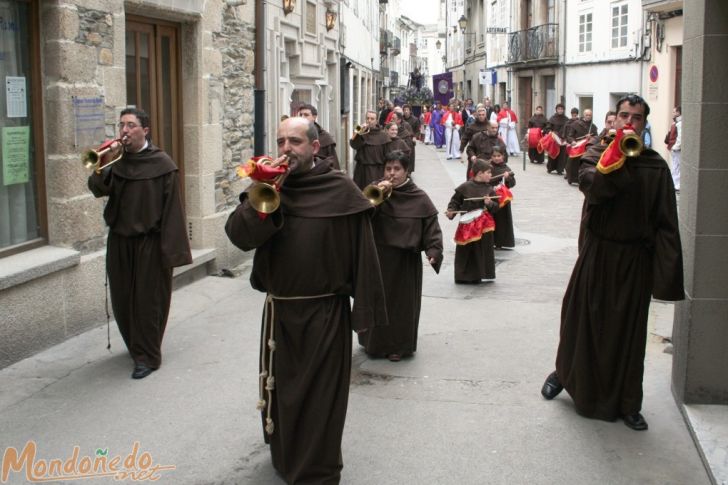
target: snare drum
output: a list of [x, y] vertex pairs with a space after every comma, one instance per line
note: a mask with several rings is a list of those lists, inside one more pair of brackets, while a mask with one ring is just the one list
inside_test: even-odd
[[462, 214], [459, 220], [459, 224], [467, 224], [471, 223], [481, 216], [484, 211], [481, 209], [476, 209]]
[[459, 245], [465, 245], [480, 240], [483, 234], [495, 230], [495, 221], [490, 213], [482, 209], [477, 209], [466, 213], [461, 216], [454, 238], [455, 243]]

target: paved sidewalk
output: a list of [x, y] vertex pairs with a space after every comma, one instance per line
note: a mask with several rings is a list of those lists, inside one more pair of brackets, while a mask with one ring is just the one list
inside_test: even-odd
[[[652, 303], [646, 365], [644, 413], [650, 425], [649, 432], [634, 432], [620, 422], [610, 423], [579, 418], [566, 392], [550, 403], [538, 394], [543, 380], [552, 369], [558, 338], [560, 301], [575, 259], [581, 194], [557, 175], [546, 175], [544, 166], [528, 165], [524, 173], [520, 160], [509, 163], [516, 172], [513, 207], [518, 243], [514, 251], [497, 251], [497, 281], [479, 286], [455, 286], [453, 275], [455, 221], [440, 217], [446, 243], [445, 262], [438, 276], [426, 265], [419, 346], [415, 357], [397, 363], [370, 359], [355, 346], [351, 393], [343, 447], [343, 484], [706, 484], [710, 482], [670, 391], [671, 357], [662, 338], [671, 332], [672, 304]], [[160, 483], [189, 484], [278, 484], [256, 413], [259, 332], [263, 295], [249, 288], [248, 267], [236, 268], [236, 278], [207, 277], [175, 292], [165, 341], [163, 367], [146, 379], [135, 381], [129, 378], [133, 365], [112, 322], [112, 353], [106, 350], [106, 327], [96, 329], [0, 371], [0, 450], [36, 441], [38, 458], [66, 460], [78, 444], [81, 456], [95, 456], [97, 448], [125, 458], [139, 441], [139, 454], [148, 451], [155, 465], [174, 465], [176, 470], [159, 470]], [[444, 210], [456, 184], [464, 181], [465, 169], [458, 161], [444, 161], [444, 152], [419, 143], [416, 182], [429, 193], [438, 208]], [[8, 483], [26, 483], [22, 476], [13, 473]], [[81, 483], [112, 483], [112, 479], [94, 478]]]

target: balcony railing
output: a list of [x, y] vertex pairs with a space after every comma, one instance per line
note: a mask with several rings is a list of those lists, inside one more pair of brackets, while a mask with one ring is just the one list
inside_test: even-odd
[[393, 37], [392, 32], [388, 30], [380, 29], [380, 54], [387, 54], [388, 48], [392, 47], [392, 41]]
[[401, 39], [398, 37], [394, 37], [393, 41], [391, 45], [391, 50], [390, 54], [394, 56], [399, 55], [401, 51]]
[[509, 34], [509, 50], [508, 63], [519, 63], [558, 59], [558, 24], [553, 23], [551, 24], [545, 24]]

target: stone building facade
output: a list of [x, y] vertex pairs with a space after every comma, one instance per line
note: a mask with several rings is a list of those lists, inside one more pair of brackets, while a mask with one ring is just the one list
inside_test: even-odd
[[2, 57], [0, 67], [9, 84], [0, 101], [9, 108], [1, 115], [3, 144], [17, 149], [3, 153], [4, 176], [0, 188], [0, 331], [0, 368], [104, 322], [105, 241], [107, 230], [101, 217], [105, 200], [94, 198], [85, 184], [89, 173], [80, 162], [82, 151], [114, 136], [121, 109], [133, 104], [150, 112], [152, 141], [170, 153], [179, 166], [194, 264], [176, 270], [176, 283], [241, 263], [246, 256], [229, 243], [222, 227], [245, 184], [234, 175], [234, 165], [252, 155], [253, 129], [254, 2], [171, 0], [9, 0], [2, 3], [0, 33], [9, 49]]

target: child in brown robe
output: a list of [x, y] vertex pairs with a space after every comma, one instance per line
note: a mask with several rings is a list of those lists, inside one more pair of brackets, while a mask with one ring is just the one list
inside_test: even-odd
[[[491, 280], [495, 278], [495, 270], [493, 232], [495, 225], [491, 213], [497, 211], [499, 205], [496, 198], [488, 198], [496, 195], [490, 183], [492, 167], [490, 163], [481, 159], [476, 159], [472, 166], [474, 177], [457, 187], [446, 212], [447, 217], [452, 220], [458, 213], [463, 214], [455, 237], [457, 245], [455, 259], [455, 283], [478, 284], [484, 279]], [[482, 214], [477, 214], [477, 210], [482, 210]], [[473, 219], [466, 223], [465, 219]]]

